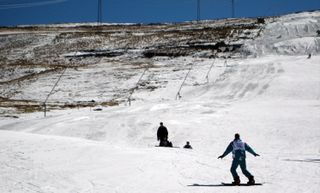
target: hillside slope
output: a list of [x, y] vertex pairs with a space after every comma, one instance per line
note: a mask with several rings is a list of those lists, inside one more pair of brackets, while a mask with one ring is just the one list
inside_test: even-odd
[[[253, 69], [234, 70], [232, 76], [226, 77], [223, 92], [217, 94], [215, 89], [223, 85], [198, 86], [193, 93], [191, 88], [185, 91], [181, 100], [146, 101], [136, 102], [130, 107], [124, 106], [105, 108], [100, 112], [87, 109], [55, 111], [44, 119], [42, 113], [24, 115], [18, 120], [6, 118], [1, 120], [1, 152], [2, 172], [0, 185], [2, 192], [160, 192], [245, 192], [249, 191], [266, 192], [316, 192], [319, 187], [319, 159], [320, 155], [319, 132], [320, 119], [319, 88], [319, 55], [308, 60], [304, 57], [273, 57], [246, 60], [252, 65], [267, 66], [263, 63], [272, 64], [282, 68], [276, 69], [273, 76], [267, 75], [254, 79], [241, 77], [242, 72], [256, 74]], [[248, 154], [248, 166], [258, 182], [264, 182], [263, 187], [235, 188], [227, 188], [216, 186], [222, 181], [228, 182], [232, 180], [229, 171], [231, 156], [221, 161], [216, 159], [232, 139], [235, 132], [239, 132], [244, 140], [250, 144], [261, 157], [255, 158]], [[154, 148], [157, 143], [155, 135], [159, 121], [163, 121], [169, 130], [169, 136], [173, 144], [181, 147], [188, 139], [194, 150]], [[242, 90], [235, 89], [235, 83], [247, 85], [255, 83], [259, 89], [248, 89], [253, 86], [244, 86]], [[22, 134], [3, 130], [28, 132], [33, 134]], [[74, 138], [60, 137], [52, 137], [47, 135], [69, 136]], [[166, 91], [174, 94], [175, 89]], [[241, 175], [242, 181], [246, 182], [245, 178]], [[201, 186], [192, 186], [197, 183]]]
[[[219, 51], [208, 50], [204, 52], [188, 50], [188, 54], [176, 56], [160, 56], [144, 57], [141, 53], [152, 50], [143, 46], [136, 51], [132, 50], [125, 54], [113, 57], [74, 57], [76, 67], [67, 69], [54, 93], [50, 98], [51, 108], [68, 104], [78, 104], [79, 108], [69, 108], [62, 110], [50, 110], [44, 118], [42, 112], [19, 114], [10, 104], [36, 105], [44, 99], [63, 68], [53, 68], [37, 64], [27, 68], [33, 72], [27, 72], [19, 65], [14, 68], [9, 63], [4, 66], [14, 69], [12, 74], [3, 73], [2, 94], [2, 104], [8, 104], [7, 108], [2, 108], [4, 115], [19, 115], [18, 119], [7, 117], [0, 117], [0, 161], [1, 165], [0, 192], [117, 192], [121, 193], [180, 192], [188, 193], [201, 192], [256, 192], [267, 193], [271, 192], [310, 193], [317, 192], [320, 186], [319, 168], [320, 152], [320, 68], [319, 43], [317, 35], [320, 12], [312, 12], [267, 19], [259, 30], [252, 40], [244, 40], [241, 47], [235, 50]], [[229, 170], [232, 159], [230, 155], [221, 161], [216, 158], [221, 155], [236, 132], [262, 157], [254, 157], [248, 153], [247, 158], [248, 169], [254, 174], [257, 182], [262, 182], [264, 186], [244, 187], [219, 187], [220, 182], [230, 182], [232, 178]], [[194, 150], [178, 148], [156, 148], [156, 132], [160, 120], [169, 128], [169, 138], [175, 146], [181, 147], [189, 140]], [[204, 25], [217, 25], [221, 20], [196, 24], [189, 24], [149, 26], [129, 26], [137, 31], [147, 28], [160, 28], [191, 29], [191, 33], [199, 32], [195, 28]], [[47, 68], [57, 72], [44, 72], [30, 79], [23, 76]], [[278, 38], [279, 25], [284, 26], [288, 33], [279, 32], [282, 38]], [[92, 107], [80, 107], [91, 100], [95, 101]], [[75, 61], [90, 61], [90, 64], [78, 65]], [[314, 42], [309, 50], [305, 50], [306, 43]], [[131, 106], [126, 102], [131, 93]], [[114, 102], [109, 106], [104, 106], [103, 102]], [[241, 175], [242, 182], [246, 182], [245, 176]], [[233, 45], [239, 44], [238, 40], [234, 40]], [[15, 60], [13, 56], [6, 61]], [[54, 28], [49, 34], [56, 33]], [[78, 53], [73, 56], [79, 56], [84, 53]], [[306, 58], [311, 52], [311, 58]], [[102, 111], [95, 111], [98, 107]]]
[[[13, 28], [0, 28], [0, 65], [2, 69], [0, 73], [0, 110], [2, 115], [11, 115], [16, 113], [25, 112], [41, 111], [46, 100], [55, 83], [63, 72], [61, 80], [48, 99], [47, 109], [94, 106], [100, 105], [105, 106], [124, 104], [128, 99], [133, 90], [139, 89], [147, 94], [158, 89], [174, 86], [178, 87], [192, 64], [194, 70], [200, 70], [200, 74], [194, 77], [191, 84], [202, 84], [207, 81], [206, 77], [211, 65], [216, 62], [214, 58], [218, 59], [219, 65], [229, 65], [247, 57], [273, 54], [288, 55], [315, 55], [319, 53], [320, 42], [318, 34], [320, 20], [319, 11], [315, 11], [272, 18], [265, 18], [264, 23], [256, 19], [230, 19], [207, 21], [196, 23], [189, 22], [177, 24], [131, 25], [80, 25], [24, 26]], [[137, 86], [138, 79], [147, 68], [147, 73]], [[213, 73], [221, 70], [214, 68]], [[216, 78], [218, 74], [210, 77]], [[226, 62], [225, 58], [229, 58]]]

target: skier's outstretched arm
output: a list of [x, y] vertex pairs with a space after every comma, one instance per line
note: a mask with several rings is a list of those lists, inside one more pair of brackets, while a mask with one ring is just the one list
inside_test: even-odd
[[232, 143], [232, 141], [228, 146], [225, 151], [222, 155], [217, 158], [220, 159], [221, 159], [227, 155], [233, 150]]
[[257, 156], [261, 156], [259, 154], [255, 153], [255, 152], [249, 145], [245, 143], [245, 150], [252, 154], [252, 155]]

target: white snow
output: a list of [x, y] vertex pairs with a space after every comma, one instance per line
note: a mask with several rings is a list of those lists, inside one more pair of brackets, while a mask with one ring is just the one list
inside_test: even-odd
[[[317, 38], [306, 35], [299, 39], [289, 36], [283, 40], [272, 43], [278, 48], [282, 47], [282, 52], [270, 52], [263, 50], [260, 57], [228, 60], [227, 65], [220, 59], [215, 61], [207, 84], [205, 76], [213, 60], [184, 57], [173, 59], [160, 59], [153, 64], [158, 68], [148, 70], [146, 76], [161, 81], [169, 81], [165, 85], [151, 92], [136, 90], [132, 96], [135, 100], [131, 106], [123, 105], [105, 108], [99, 112], [89, 108], [58, 111], [50, 111], [45, 118], [42, 113], [23, 114], [19, 119], [0, 117], [0, 192], [82, 192], [149, 193], [153, 192], [168, 193], [205, 193], [209, 192], [234, 193], [260, 192], [315, 193], [320, 189], [320, 66], [319, 43], [313, 43]], [[230, 155], [221, 161], [216, 158], [221, 155], [236, 132], [262, 157], [254, 157], [248, 153], [247, 158], [248, 169], [263, 186], [241, 187], [226, 187], [214, 186], [233, 180], [229, 171], [232, 159]], [[107, 75], [113, 71], [116, 66], [103, 62], [95, 66], [101, 69], [101, 75], [92, 74], [87, 78], [79, 72], [70, 72], [69, 77], [73, 77], [77, 80], [90, 80], [84, 88], [92, 87], [88, 100], [99, 93], [102, 79], [109, 82], [111, 86], [133, 87], [141, 74], [134, 75], [125, 83], [119, 83]], [[189, 140], [194, 150], [175, 148], [156, 148], [156, 132], [160, 120], [168, 127], [170, 139], [174, 145], [182, 147]], [[285, 47], [299, 45], [301, 41], [311, 43], [307, 45], [316, 47], [311, 58], [307, 60], [307, 55], [285, 55]], [[190, 62], [195, 64], [181, 91], [181, 100], [174, 100], [185, 75], [190, 67]], [[295, 17], [306, 19], [310, 14], [287, 16], [279, 19], [283, 23]], [[294, 47], [301, 54], [306, 47], [302, 45]], [[66, 94], [59, 92], [54, 97], [58, 98]], [[267, 35], [256, 42], [265, 42]], [[40, 88], [45, 84], [40, 82], [35, 85]], [[241, 174], [241, 181], [246, 182], [245, 177]], [[180, 63], [169, 68], [172, 63]], [[33, 94], [31, 85], [29, 93]], [[42, 91], [48, 90], [45, 86]]]
[[272, 18], [267, 20], [268, 24], [263, 31], [260, 38], [254, 40], [246, 45], [246, 49], [251, 50], [249, 51], [258, 55], [272, 54], [299, 55], [305, 55], [310, 53], [314, 54], [318, 54], [320, 49], [320, 44], [319, 37], [317, 37], [317, 32], [320, 28], [320, 15], [318, 10], [314, 12], [308, 12], [296, 14], [292, 14], [280, 17], [276, 19]]

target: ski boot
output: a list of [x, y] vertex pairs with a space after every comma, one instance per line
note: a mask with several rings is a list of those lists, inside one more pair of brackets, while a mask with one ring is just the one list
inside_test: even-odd
[[249, 176], [249, 181], [246, 183], [249, 185], [254, 185], [255, 183], [254, 177], [252, 175], [250, 178]]
[[239, 177], [235, 177], [234, 180], [235, 181], [231, 183], [234, 185], [238, 185], [236, 186], [240, 185], [240, 178]]

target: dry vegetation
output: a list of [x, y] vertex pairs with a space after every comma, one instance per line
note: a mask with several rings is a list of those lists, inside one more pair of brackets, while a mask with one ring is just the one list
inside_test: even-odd
[[[233, 20], [223, 20], [200, 22], [190, 22], [173, 24], [123, 25], [77, 26], [77, 27], [43, 26], [0, 27], [0, 66], [1, 70], [0, 79], [0, 89], [3, 90], [2, 86], [27, 84], [28, 81], [35, 80], [40, 77], [61, 73], [66, 68], [72, 68], [76, 69], [87, 68], [104, 60], [114, 61], [119, 64], [119, 69], [126, 68], [126, 64], [136, 71], [148, 67], [153, 69], [152, 62], [135, 62], [137, 58], [151, 60], [155, 57], [160, 56], [170, 57], [191, 56], [195, 54], [202, 53], [202, 57], [206, 57], [210, 58], [220, 56], [216, 54], [223, 52], [235, 55], [242, 45], [234, 42], [246, 38], [250, 39], [258, 36], [263, 25], [258, 23], [256, 19], [235, 19]], [[43, 105], [40, 99], [29, 100], [31, 101], [13, 99], [14, 93], [19, 92], [19, 88], [15, 91], [0, 91], [0, 107], [12, 107], [17, 109], [17, 112], [27, 112], [42, 111]], [[96, 102], [74, 101], [71, 103], [63, 103], [55, 102], [47, 105], [49, 109], [66, 108], [92, 107], [96, 105], [109, 106], [118, 105], [120, 100], [114, 100], [97, 103]], [[148, 82], [142, 82], [138, 85], [140, 89], [152, 91], [158, 88], [160, 84], [155, 84]], [[126, 89], [118, 92], [129, 92], [130, 88]], [[118, 78], [128, 78], [125, 75]], [[84, 54], [71, 54], [80, 52]]]

